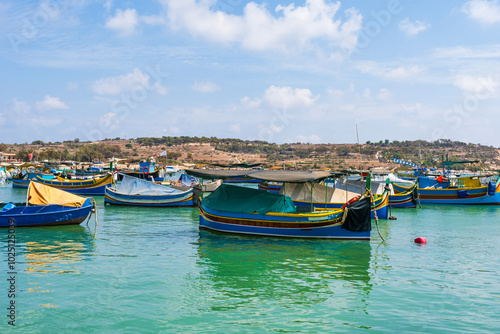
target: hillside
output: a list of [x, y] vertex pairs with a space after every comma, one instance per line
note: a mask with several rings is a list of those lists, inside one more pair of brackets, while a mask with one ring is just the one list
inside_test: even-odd
[[[78, 161], [83, 162], [106, 161], [112, 157], [124, 159], [135, 162], [152, 157], [157, 157], [162, 152], [167, 151], [167, 161], [164, 157], [156, 158], [168, 164], [194, 163], [199, 164], [229, 164], [243, 162], [263, 164], [267, 167], [281, 165], [285, 162], [289, 166], [295, 166], [302, 169], [327, 167], [337, 169], [350, 168], [365, 169], [373, 167], [396, 167], [400, 165], [390, 162], [392, 158], [402, 159], [426, 167], [440, 167], [442, 159], [447, 154], [451, 160], [480, 160], [483, 169], [498, 169], [500, 165], [500, 149], [490, 146], [446, 140], [430, 142], [420, 140], [416, 141], [380, 141], [375, 143], [367, 142], [363, 144], [309, 144], [299, 143], [277, 144], [260, 141], [248, 141], [237, 139], [225, 139], [201, 137], [161, 137], [163, 138], [109, 139], [98, 142], [81, 142], [77, 139], [63, 142], [47, 143], [38, 140], [28, 144], [0, 144], [0, 152], [13, 153], [21, 161], [29, 161], [28, 154], [34, 151], [34, 161]], [[456, 169], [466, 166], [455, 166]]]

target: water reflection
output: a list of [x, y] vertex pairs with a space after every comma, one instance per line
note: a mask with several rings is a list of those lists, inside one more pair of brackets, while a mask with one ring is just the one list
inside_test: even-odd
[[26, 273], [80, 273], [79, 267], [75, 265], [78, 262], [83, 261], [85, 256], [93, 251], [94, 246], [93, 233], [85, 226], [75, 225], [73, 226], [60, 226], [57, 230], [52, 227], [29, 228], [29, 231], [18, 231], [18, 242], [24, 245], [24, 256], [26, 260]]
[[290, 306], [297, 305], [311, 305], [324, 302], [334, 295], [338, 296], [355, 293], [358, 301], [367, 295], [371, 289], [369, 270], [371, 253], [371, 246], [369, 242], [363, 241], [300, 240], [224, 235], [201, 230], [198, 244], [199, 264], [205, 291], [214, 301], [225, 301], [221, 303], [211, 303], [214, 309], [227, 309], [239, 307], [253, 298], [279, 301]]

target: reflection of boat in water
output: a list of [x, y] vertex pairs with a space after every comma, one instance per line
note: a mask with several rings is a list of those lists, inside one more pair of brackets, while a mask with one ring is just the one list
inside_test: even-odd
[[[221, 307], [234, 308], [244, 304], [243, 300], [247, 300], [253, 297], [282, 300], [289, 304], [312, 304], [323, 302], [348, 284], [364, 295], [371, 290], [369, 270], [371, 257], [371, 244], [363, 241], [344, 241], [297, 239], [283, 239], [229, 235], [199, 230], [199, 265], [202, 269], [202, 277], [207, 278], [206, 284], [212, 287], [214, 293], [221, 294]], [[355, 300], [359, 300], [358, 294]]]
[[81, 273], [77, 263], [83, 261], [85, 257], [93, 252], [94, 243], [92, 234], [87, 227], [76, 225], [68, 225], [59, 227], [56, 234], [53, 228], [47, 227], [34, 227], [29, 229], [29, 233], [17, 231], [17, 241], [19, 245], [24, 245], [25, 249], [22, 253], [26, 259], [26, 273]]

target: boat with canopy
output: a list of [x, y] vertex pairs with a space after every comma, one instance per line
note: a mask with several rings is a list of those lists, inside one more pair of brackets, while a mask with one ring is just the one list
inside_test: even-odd
[[[450, 174], [450, 166], [455, 165], [471, 164], [478, 163], [478, 160], [460, 160], [450, 161], [447, 155], [446, 161], [443, 156], [443, 170], [441, 175], [432, 176], [430, 175], [422, 175], [418, 172], [417, 179], [418, 185], [417, 189], [421, 204], [444, 204], [467, 205], [500, 205], [500, 175], [497, 173], [483, 173], [457, 177]], [[396, 193], [408, 192], [408, 188], [394, 183], [394, 189]]]
[[[344, 208], [333, 209], [316, 208], [313, 203], [308, 207], [296, 206], [290, 196], [271, 193], [266, 191], [222, 183], [220, 187], [208, 196], [202, 199], [199, 206], [200, 214], [199, 222], [200, 228], [229, 233], [298, 238], [360, 239], [370, 239], [371, 227], [370, 213], [371, 209], [371, 196], [366, 194]], [[252, 178], [274, 182], [305, 183], [318, 182], [330, 176], [330, 172], [322, 171], [248, 171], [226, 170], [186, 170], [187, 174], [206, 179], [219, 179], [239, 177], [244, 178]]]
[[105, 177], [93, 179], [85, 180], [69, 180], [61, 178], [58, 178], [54, 180], [49, 180], [36, 176], [32, 181], [63, 190], [74, 194], [87, 195], [104, 195], [105, 191], [105, 188], [109, 187], [114, 181], [113, 174], [109, 173]]
[[27, 196], [27, 202], [18, 204], [14, 203], [8, 203], [4, 205], [0, 211], [0, 227], [8, 227], [13, 226], [17, 227], [32, 226], [67, 225], [82, 223], [89, 215], [95, 207], [95, 201], [91, 198], [85, 198], [51, 187], [35, 182], [31, 182], [28, 189]]
[[191, 206], [195, 205], [193, 198], [195, 189], [191, 187], [185, 187], [175, 188], [162, 185], [146, 180], [126, 175], [124, 175], [121, 183], [115, 187], [106, 188], [104, 204], [139, 206], [161, 207], [174, 206]]

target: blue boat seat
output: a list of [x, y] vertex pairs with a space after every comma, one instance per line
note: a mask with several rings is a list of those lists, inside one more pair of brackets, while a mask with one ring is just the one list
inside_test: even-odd
[[10, 210], [16, 207], [16, 205], [12, 203], [9, 203], [5, 205], [0, 212], [5, 212]]
[[488, 195], [491, 196], [495, 195], [496, 189], [496, 183], [494, 181], [490, 181], [488, 184], [488, 189], [487, 187]]

